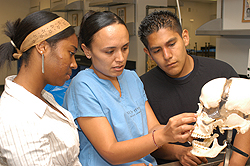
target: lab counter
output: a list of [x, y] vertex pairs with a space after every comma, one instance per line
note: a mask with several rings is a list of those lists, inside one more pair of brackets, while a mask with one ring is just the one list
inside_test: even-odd
[[[223, 152], [220, 154], [215, 158], [206, 158], [208, 159], [208, 163], [204, 164], [206, 163], [204, 163], [198, 166], [218, 166], [222, 161], [223, 163], [224, 157], [224, 152]], [[170, 163], [159, 165], [160, 166], [181, 166], [181, 164], [177, 161], [175, 162]], [[248, 160], [246, 164], [246, 166], [250, 166], [250, 160]]]

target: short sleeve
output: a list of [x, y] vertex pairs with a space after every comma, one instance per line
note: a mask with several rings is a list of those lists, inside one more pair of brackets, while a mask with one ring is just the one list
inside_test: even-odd
[[[101, 117], [105, 116], [97, 99], [95, 95], [91, 89], [85, 81], [80, 78], [85, 77], [89, 77], [85, 75], [77, 75], [72, 81], [66, 93], [64, 98], [63, 107], [69, 111], [72, 115], [74, 119], [78, 118], [79, 117]], [[83, 79], [87, 79], [89, 78], [85, 78]]]

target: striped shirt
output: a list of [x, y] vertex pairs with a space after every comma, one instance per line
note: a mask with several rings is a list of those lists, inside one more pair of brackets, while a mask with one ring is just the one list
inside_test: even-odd
[[36, 165], [61, 165], [65, 166], [70, 165], [81, 165], [78, 158], [79, 150], [79, 139], [77, 129], [72, 116], [69, 112], [56, 103], [52, 95], [44, 90], [42, 92], [43, 97], [51, 104], [63, 113], [63, 115], [53, 109], [41, 100], [29, 92], [21, 86], [13, 82], [14, 76], [10, 76], [6, 78], [5, 90], [0, 99], [0, 165], [16, 165], [20, 166], [25, 165], [25, 166]]

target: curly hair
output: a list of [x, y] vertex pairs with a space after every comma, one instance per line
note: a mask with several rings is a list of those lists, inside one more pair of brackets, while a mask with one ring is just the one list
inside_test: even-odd
[[150, 14], [143, 19], [139, 27], [138, 36], [139, 34], [140, 39], [146, 48], [148, 48], [148, 44], [147, 37], [151, 34], [160, 30], [158, 29], [164, 28], [168, 28], [176, 32], [181, 36], [182, 36], [182, 27], [178, 18], [176, 15], [169, 11], [155, 11]]

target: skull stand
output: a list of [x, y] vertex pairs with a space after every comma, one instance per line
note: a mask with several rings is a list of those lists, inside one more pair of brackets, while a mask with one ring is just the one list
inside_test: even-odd
[[248, 157], [248, 154], [247, 154], [239, 149], [235, 147], [231, 144], [233, 132], [233, 130], [227, 130], [227, 138], [226, 143], [227, 141], [226, 153], [224, 159], [224, 165], [222, 166], [229, 166], [229, 160], [231, 156], [231, 152], [232, 150], [246, 157]]
[[[224, 159], [224, 166], [228, 166], [229, 165], [229, 161], [231, 154], [231, 150], [230, 146], [228, 146], [226, 147], [226, 151]], [[228, 145], [230, 144], [232, 140], [232, 136], [233, 130], [227, 130], [227, 137], [226, 142], [227, 140]]]

